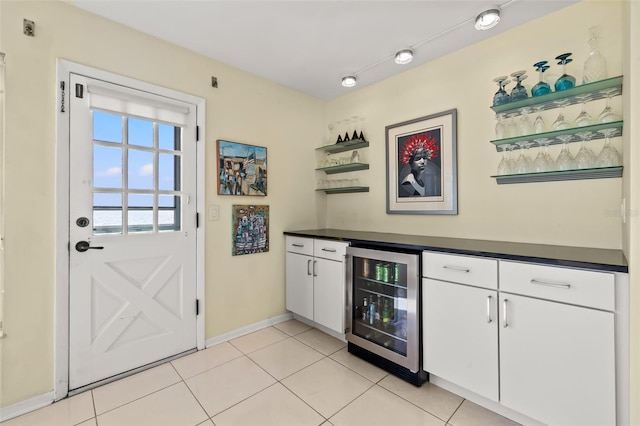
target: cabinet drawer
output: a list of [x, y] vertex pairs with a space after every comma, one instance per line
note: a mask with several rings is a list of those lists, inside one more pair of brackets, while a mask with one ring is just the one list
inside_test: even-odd
[[500, 290], [529, 296], [612, 311], [615, 309], [615, 290], [614, 286], [615, 280], [614, 274], [610, 273], [522, 263], [505, 261], [500, 261]]
[[293, 236], [286, 236], [286, 251], [296, 253], [303, 254], [311, 256], [313, 255], [313, 250], [314, 240], [310, 238], [297, 237]]
[[497, 289], [498, 277], [498, 271], [497, 260], [477, 257], [427, 252], [423, 252], [423, 276], [441, 280], [493, 289]]
[[339, 261], [343, 260], [346, 254], [346, 250], [348, 243], [330, 240], [314, 239], [314, 256], [327, 259]]

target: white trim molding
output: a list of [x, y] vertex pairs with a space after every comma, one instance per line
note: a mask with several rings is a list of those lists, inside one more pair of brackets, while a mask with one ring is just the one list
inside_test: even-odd
[[51, 404], [54, 400], [54, 391], [42, 395], [36, 396], [9, 406], [3, 407], [0, 408], [0, 423], [46, 406]]
[[245, 326], [217, 336], [206, 341], [206, 347], [208, 348], [216, 345], [242, 336], [291, 319], [294, 317], [291, 313], [285, 313], [256, 323]]

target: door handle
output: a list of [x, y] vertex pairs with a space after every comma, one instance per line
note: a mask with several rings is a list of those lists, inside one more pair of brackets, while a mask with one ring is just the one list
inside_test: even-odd
[[86, 241], [78, 241], [80, 242], [76, 243], [75, 248], [78, 252], [85, 252], [88, 250], [92, 249], [101, 250], [105, 248], [102, 246], [90, 246], [90, 243]]

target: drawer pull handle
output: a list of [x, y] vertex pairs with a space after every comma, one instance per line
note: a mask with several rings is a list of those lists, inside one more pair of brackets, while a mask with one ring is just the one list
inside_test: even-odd
[[554, 282], [539, 280], [535, 279], [531, 279], [531, 284], [542, 285], [546, 286], [557, 287], [566, 289], [570, 289], [571, 285], [566, 283]]
[[294, 243], [292, 243], [292, 246], [302, 248], [304, 247], [304, 244]]
[[320, 250], [324, 251], [334, 253], [338, 250], [334, 249], [331, 249], [323, 248]]
[[457, 266], [448, 265], [444, 265], [443, 268], [446, 269], [459, 272], [469, 273], [470, 271], [470, 269], [468, 268]]
[[488, 295], [490, 296], [487, 296], [487, 323], [491, 323], [492, 322], [491, 313], [491, 306], [492, 296]]
[[507, 328], [508, 327], [507, 316], [507, 305], [508, 299], [504, 299], [503, 302], [503, 328]]

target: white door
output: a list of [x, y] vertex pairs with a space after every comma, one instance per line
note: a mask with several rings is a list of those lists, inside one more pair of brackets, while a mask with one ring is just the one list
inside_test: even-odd
[[313, 286], [314, 316], [314, 321], [340, 334], [344, 334], [345, 298], [345, 278], [344, 263], [336, 261], [319, 258], [315, 258], [313, 264], [314, 282]]
[[294, 313], [302, 316], [310, 320], [314, 320], [313, 293], [313, 257], [296, 253], [288, 252], [286, 254], [286, 309]]
[[191, 349], [196, 348], [196, 107], [186, 103], [72, 74], [70, 92], [70, 211], [69, 370], [69, 389], [75, 389]]

